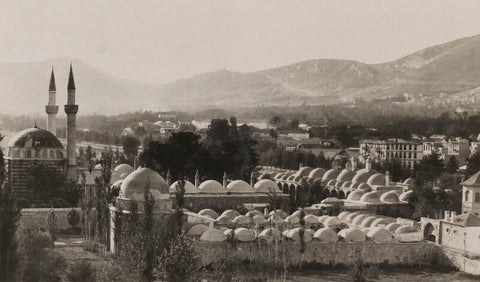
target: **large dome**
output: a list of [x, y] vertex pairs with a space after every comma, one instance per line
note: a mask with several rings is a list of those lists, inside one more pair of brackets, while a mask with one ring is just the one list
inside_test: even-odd
[[225, 188], [218, 182], [214, 180], [207, 180], [203, 182], [198, 187], [201, 193], [209, 193], [214, 194], [221, 193], [225, 193], [227, 192]]
[[336, 179], [340, 173], [340, 171], [335, 169], [331, 169], [329, 170], [323, 175], [322, 180], [327, 181], [325, 180], [329, 180]]
[[326, 171], [324, 168], [317, 168], [313, 169], [309, 174], [308, 177], [312, 179], [321, 178], [322, 178]]
[[6, 147], [13, 148], [44, 148], [63, 149], [63, 146], [59, 140], [50, 132], [46, 130], [40, 129], [35, 127], [35, 128], [26, 129], [18, 133], [12, 137]]
[[227, 185], [227, 191], [233, 193], [254, 193], [255, 191], [249, 184], [242, 180], [234, 180]]
[[269, 193], [271, 192], [282, 193], [282, 192], [278, 187], [272, 180], [267, 179], [263, 179], [254, 184], [254, 190], [255, 188], [256, 192], [263, 193]]
[[141, 168], [136, 170], [127, 176], [123, 181], [120, 189], [120, 193], [119, 198], [123, 199], [132, 200], [138, 200], [136, 201], [144, 200], [144, 190], [148, 182], [151, 193], [156, 200], [163, 199], [169, 199], [169, 188], [167, 184], [163, 178], [156, 172], [148, 168]]

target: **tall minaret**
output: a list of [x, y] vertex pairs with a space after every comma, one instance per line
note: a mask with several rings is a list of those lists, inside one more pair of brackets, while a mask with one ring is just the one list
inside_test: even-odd
[[56, 135], [56, 115], [58, 112], [58, 107], [56, 104], [56, 87], [54, 74], [53, 67], [52, 68], [52, 69], [49, 87], [49, 96], [48, 103], [46, 106], [46, 113], [48, 114], [47, 123], [47, 130], [51, 132], [52, 134]]
[[77, 175], [76, 160], [76, 115], [78, 111], [78, 105], [75, 104], [75, 93], [76, 89], [75, 86], [73, 73], [72, 69], [72, 65], [70, 63], [70, 69], [67, 90], [68, 94], [67, 103], [65, 106], [65, 112], [67, 115], [67, 132], [66, 136], [67, 140], [67, 179], [76, 180]]

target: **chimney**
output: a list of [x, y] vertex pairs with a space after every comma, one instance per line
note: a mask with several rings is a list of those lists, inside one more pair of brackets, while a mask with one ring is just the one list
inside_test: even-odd
[[445, 219], [445, 221], [450, 221], [450, 211], [444, 211]]
[[354, 157], [352, 157], [350, 161], [351, 161], [351, 163], [352, 171], [356, 171], [357, 167], [357, 159]]
[[386, 171], [385, 176], [385, 182], [387, 187], [390, 186], [390, 175], [389, 171]]
[[300, 170], [303, 166], [303, 163], [301, 161], [299, 164], [299, 168]]
[[367, 171], [368, 172], [370, 172], [371, 171], [372, 167], [371, 159], [369, 158], [367, 158], [365, 167]]
[[226, 171], [224, 172], [223, 181], [223, 187], [226, 188], [227, 186], [227, 178], [228, 180]]
[[456, 212], [455, 211], [451, 211], [450, 214], [450, 222], [454, 222], [453, 221], [456, 216]]
[[255, 178], [254, 173], [254, 171], [251, 172], [250, 182], [250, 186], [252, 186], [253, 187], [255, 183], [255, 179], [253, 178]]
[[195, 184], [195, 188], [198, 188], [200, 183], [199, 172], [197, 168], [195, 176], [195, 182], [194, 180]]

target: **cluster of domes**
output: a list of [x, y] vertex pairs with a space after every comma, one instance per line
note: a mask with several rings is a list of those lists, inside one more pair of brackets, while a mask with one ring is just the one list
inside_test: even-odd
[[[228, 183], [225, 188], [219, 181], [211, 180], [207, 180], [201, 183], [197, 187], [192, 183], [186, 180], [185, 187], [185, 193], [188, 194], [239, 194], [268, 193], [283, 193], [274, 182], [268, 179], [262, 179], [255, 183], [253, 187], [245, 181], [241, 180], [235, 180]], [[178, 181], [170, 185], [170, 193], [175, 193]]]
[[243, 215], [234, 210], [227, 210], [220, 214], [210, 209], [204, 209], [196, 214], [207, 221], [195, 224], [186, 231], [189, 236], [199, 237], [201, 241], [218, 242], [225, 241], [232, 237], [241, 242], [249, 242], [257, 240], [263, 240], [269, 242], [276, 240], [300, 241], [300, 235], [303, 228], [304, 241], [316, 240], [324, 242], [335, 242], [341, 239], [347, 242], [361, 242], [367, 240], [372, 240], [376, 242], [390, 242], [399, 234], [416, 232], [412, 226], [399, 224], [394, 218], [359, 212], [349, 212], [345, 211], [336, 216], [306, 214], [303, 219], [305, 223], [305, 227], [300, 226], [300, 210], [288, 215], [284, 210], [274, 210], [267, 214], [254, 210]]

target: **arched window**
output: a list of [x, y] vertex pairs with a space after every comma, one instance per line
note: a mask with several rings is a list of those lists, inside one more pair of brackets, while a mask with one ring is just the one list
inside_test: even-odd
[[475, 195], [475, 202], [478, 202], [476, 203], [480, 202], [480, 194], [478, 191]]
[[465, 202], [468, 202], [469, 200], [469, 192], [467, 189], [465, 192]]

